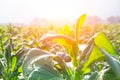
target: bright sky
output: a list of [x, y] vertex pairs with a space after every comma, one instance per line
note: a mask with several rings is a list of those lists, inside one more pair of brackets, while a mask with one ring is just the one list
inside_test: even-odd
[[105, 18], [111, 16], [120, 16], [120, 8], [119, 3], [120, 5], [120, 0], [0, 0], [0, 23], [16, 22], [19, 23], [29, 23], [34, 17], [38, 16], [40, 18], [45, 18], [51, 20], [74, 20], [74, 19], [79, 17], [81, 14], [86, 13], [88, 14], [86, 15], [92, 16], [96, 15], [100, 17]]

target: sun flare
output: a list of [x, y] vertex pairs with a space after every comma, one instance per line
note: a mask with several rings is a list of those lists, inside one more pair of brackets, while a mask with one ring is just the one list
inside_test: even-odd
[[44, 18], [50, 20], [57, 21], [55, 20], [60, 21], [69, 21], [73, 20], [77, 18], [82, 14], [83, 14], [83, 12], [85, 13], [85, 11], [78, 11], [83, 7], [79, 8], [79, 7], [77, 8], [78, 5], [80, 5], [82, 6], [81, 2], [80, 4], [77, 3], [80, 1], [76, 0], [77, 1], [69, 0], [42, 0], [44, 1], [39, 0], [35, 0], [33, 4], [33, 1], [32, 0], [27, 2], [26, 1], [26, 5], [27, 13], [25, 13], [29, 16], [37, 16], [41, 18]]

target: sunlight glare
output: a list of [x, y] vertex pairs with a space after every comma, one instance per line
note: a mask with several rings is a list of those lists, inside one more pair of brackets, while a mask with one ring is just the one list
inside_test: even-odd
[[[79, 16], [80, 15], [82, 14], [82, 11], [81, 14], [80, 13], [80, 11], [78, 11], [77, 10], [76, 5], [77, 2], [76, 2], [72, 0], [41, 0], [43, 1], [39, 0], [35, 0], [33, 4], [33, 1], [31, 0], [27, 2], [27, 9], [25, 10], [28, 10], [28, 15], [31, 16], [31, 15], [34, 16], [38, 16], [40, 18], [44, 18], [49, 20], [60, 21], [66, 20], [69, 21], [73, 20]], [[77, 14], [76, 11], [79, 12]], [[31, 5], [33, 6], [30, 6]]]

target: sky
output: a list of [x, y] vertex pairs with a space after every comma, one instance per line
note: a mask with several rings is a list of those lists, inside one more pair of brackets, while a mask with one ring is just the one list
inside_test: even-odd
[[110, 16], [120, 16], [120, 5], [119, 7], [120, 0], [0, 0], [0, 23], [11, 23], [9, 22], [16, 23], [27, 23], [31, 22], [34, 18], [35, 17], [44, 18], [50, 20], [66, 20], [70, 21], [75, 19], [79, 17], [81, 15], [85, 13], [89, 16], [96, 16], [100, 17], [104, 19]]

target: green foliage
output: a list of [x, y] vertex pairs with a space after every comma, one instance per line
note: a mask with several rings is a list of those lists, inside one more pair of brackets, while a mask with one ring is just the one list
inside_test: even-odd
[[79, 41], [79, 33], [78, 33], [80, 28], [81, 28], [85, 20], [86, 16], [86, 14], [82, 14], [84, 15], [81, 15], [77, 21], [76, 28], [75, 36], [77, 44]]
[[111, 68], [107, 68], [109, 69], [104, 70], [103, 80], [119, 80], [114, 72]]
[[86, 18], [86, 14], [84, 14], [80, 16], [77, 22], [77, 26], [79, 30], [80, 26], [81, 28]]
[[95, 36], [94, 40], [96, 45], [104, 49], [109, 53], [115, 56], [116, 55], [116, 51], [109, 40], [108, 39], [103, 33], [98, 33], [97, 36]]
[[[22, 66], [23, 56], [24, 55], [19, 52], [19, 48], [22, 47], [17, 45], [16, 47], [16, 43], [17, 43], [14, 37], [15, 37], [19, 34], [17, 34], [17, 31], [18, 33], [17, 28], [13, 27], [15, 26], [9, 25], [5, 27], [2, 27], [2, 31], [1, 32], [3, 33], [0, 33], [0, 47], [1, 45], [0, 50], [0, 56], [1, 54], [0, 59], [0, 78], [2, 78], [4, 80], [20, 80], [20, 79], [19, 77], [22, 71], [21, 68]], [[22, 53], [25, 53], [26, 51], [26, 49], [25, 48], [21, 48]]]
[[100, 49], [105, 56], [106, 58], [107, 63], [111, 66], [111, 68], [116, 75], [118, 79], [119, 78], [120, 80], [120, 74], [119, 76], [120, 72], [120, 63], [115, 57], [108, 55], [108, 53], [104, 50], [101, 48]]
[[[60, 80], [62, 79], [59, 73], [56, 71], [54, 65], [55, 67], [54, 62], [54, 57], [56, 57], [47, 52], [36, 48], [34, 48], [32, 49], [28, 52], [26, 57], [23, 63], [23, 68], [22, 66], [23, 70], [23, 73], [26, 78], [26, 79], [33, 80], [33, 79], [38, 80], [42, 80], [46, 79], [47, 80]], [[31, 68], [29, 67], [30, 65], [31, 67]], [[36, 66], [33, 66], [34, 65]]]
[[17, 56], [12, 54], [12, 49], [13, 51], [12, 47], [13, 49], [12, 44], [13, 46], [12, 41], [12, 40], [11, 38], [8, 42], [8, 43], [5, 48], [3, 56], [5, 56], [1, 58], [0, 61], [1, 66], [1, 70], [0, 74], [2, 74], [0, 76], [5, 80], [13, 80], [13, 79], [17, 80], [20, 78], [18, 76], [20, 75], [21, 71], [19, 71], [20, 68], [22, 64], [22, 60], [21, 62], [22, 58], [22, 56], [20, 61], [20, 59], [18, 60]]
[[[77, 46], [81, 45], [80, 38], [81, 38], [80, 34], [88, 36], [90, 34], [86, 32], [93, 29], [91, 28], [85, 27], [86, 33], [85, 31], [85, 34], [82, 26], [86, 18], [86, 14], [83, 14], [78, 20], [75, 27], [74, 25], [72, 30], [68, 25], [66, 25], [62, 28], [54, 28], [53, 24], [51, 26], [47, 28], [37, 27], [32, 26], [30, 27], [14, 27], [13, 25], [9, 24], [8, 26], [4, 27], [0, 27], [0, 69], [0, 79], [7, 80], [119, 80], [120, 78], [119, 73], [120, 75], [120, 64], [118, 56], [114, 47], [112, 46], [117, 44], [112, 43], [114, 39], [112, 38], [114, 37], [117, 39], [118, 44], [119, 42], [119, 35], [118, 37], [119, 31], [119, 27], [117, 26], [117, 35], [114, 31], [107, 27], [107, 26], [103, 25], [102, 28], [97, 28], [99, 26], [95, 25], [96, 29], [101, 29], [101, 32], [93, 30], [93, 33], [91, 30], [91, 35], [88, 37], [85, 37], [87, 41], [85, 49], [81, 50], [82, 49]], [[110, 33], [108, 33], [103, 29], [108, 29], [108, 31], [110, 31], [115, 34], [111, 37]], [[91, 38], [89, 37], [92, 35], [93, 35]], [[30, 50], [27, 52], [28, 48]], [[117, 49], [120, 46], [118, 45]], [[25, 55], [23, 54], [26, 53]]]
[[119, 42], [120, 38], [120, 24], [116, 24], [112, 25], [108, 24], [110, 25], [104, 25], [100, 26], [101, 28], [99, 31], [103, 32], [109, 39], [114, 47], [116, 48], [118, 54], [120, 54], [120, 40]]
[[31, 72], [29, 78], [28, 76], [28, 80], [62, 80], [61, 75], [60, 77], [60, 73], [59, 75], [52, 67], [46, 66], [41, 66], [43, 65], [39, 66], [37, 69], [37, 67]]
[[97, 80], [98, 78], [98, 72], [92, 72], [91, 75], [88, 80]]
[[102, 59], [104, 57], [103, 54], [102, 55], [98, 47], [96, 46], [94, 46], [92, 51], [90, 55], [89, 56], [88, 60], [87, 61], [84, 65], [83, 69], [81, 70], [85, 71], [86, 69], [87, 67], [88, 69], [88, 65], [89, 66], [93, 63], [97, 61]]
[[[47, 43], [45, 42], [47, 41], [51, 41], [56, 40], [54, 42], [58, 43], [63, 46], [65, 47], [66, 51], [70, 56], [73, 62], [74, 67], [75, 66], [79, 65], [77, 63], [77, 59], [76, 61], [78, 54], [78, 47], [76, 42], [75, 41], [75, 40], [68, 36], [57, 34], [47, 34], [43, 35], [40, 39], [40, 42], [43, 44]], [[52, 44], [51, 43], [51, 45], [52, 45]]]
[[[85, 75], [89, 72], [89, 76], [88, 80], [98, 80], [103, 78], [103, 75], [105, 80], [106, 69], [105, 71], [104, 69], [104, 65], [100, 68], [99, 69], [100, 72], [97, 72], [97, 68], [100, 67], [94, 63], [101, 61], [105, 62], [104, 61], [106, 57], [103, 52], [98, 48], [100, 47], [108, 52], [108, 56], [110, 54], [114, 56], [116, 56], [116, 52], [114, 48], [106, 36], [102, 33], [98, 33], [96, 34], [88, 41], [87, 46], [84, 50], [79, 53], [78, 50], [78, 44], [79, 46], [78, 39], [78, 27], [79, 29], [82, 25], [84, 21], [85, 17], [85, 15], [82, 15], [78, 20], [76, 30], [76, 38], [74, 39], [70, 37], [70, 36], [53, 33], [51, 34], [49, 33], [42, 36], [39, 41], [42, 45], [41, 44], [41, 48], [44, 46], [47, 48], [43, 50], [38, 49], [38, 50], [35, 49], [29, 52], [28, 53], [25, 58], [23, 65], [23, 73], [27, 80], [28, 79], [43, 79], [44, 76], [48, 76], [45, 78], [51, 79], [55, 79], [53, 78], [60, 80], [66, 79], [67, 80], [83, 80]], [[56, 53], [59, 52], [59, 48], [58, 51], [54, 53], [49, 52], [45, 52], [45, 50], [50, 51], [51, 48], [53, 48], [52, 45], [54, 44], [58, 44], [64, 47], [65, 49], [65, 50], [70, 57], [72, 61], [72, 67], [68, 67], [67, 62], [65, 62], [63, 58], [59, 55]], [[63, 29], [69, 32], [67, 27], [66, 27]], [[32, 67], [29, 70], [30, 63]], [[44, 69], [40, 67], [44, 67], [48, 69]], [[96, 70], [96, 71], [94, 74], [93, 71]], [[55, 74], [54, 77], [50, 77], [54, 75], [53, 74]], [[46, 70], [49, 71], [51, 72], [46, 72]], [[64, 52], [64, 48], [63, 51], [61, 52]], [[53, 73], [52, 75], [49, 74]], [[92, 69], [93, 67], [94, 69], [94, 70]], [[103, 74], [100, 73], [103, 72]], [[96, 65], [94, 66], [91, 65]], [[44, 71], [43, 73], [41, 72]], [[57, 65], [56, 63], [57, 61]], [[33, 66], [34, 65], [36, 66]], [[53, 70], [50, 70], [51, 69]], [[47, 73], [44, 73], [45, 72]]]

